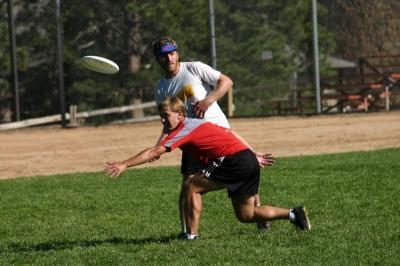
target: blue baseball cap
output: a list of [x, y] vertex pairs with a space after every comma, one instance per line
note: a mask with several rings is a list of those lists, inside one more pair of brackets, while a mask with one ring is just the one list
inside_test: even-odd
[[168, 37], [162, 37], [157, 40], [158, 41], [153, 42], [153, 53], [156, 58], [166, 53], [168, 53], [179, 50], [178, 49], [178, 47], [176, 43], [172, 38]]

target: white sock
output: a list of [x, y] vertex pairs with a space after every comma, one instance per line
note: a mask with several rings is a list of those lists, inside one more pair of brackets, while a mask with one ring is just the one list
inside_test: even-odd
[[289, 219], [292, 223], [293, 222], [296, 220], [296, 216], [294, 212], [293, 213], [293, 209], [290, 209], [289, 215]]

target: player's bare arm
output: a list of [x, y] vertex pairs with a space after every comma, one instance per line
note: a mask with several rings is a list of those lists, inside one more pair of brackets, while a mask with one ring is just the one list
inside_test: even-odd
[[165, 147], [160, 145], [157, 145], [150, 148], [146, 149], [131, 157], [126, 160], [119, 162], [108, 162], [104, 171], [105, 171], [106, 175], [112, 178], [116, 178], [117, 177], [124, 172], [127, 168], [143, 164], [150, 161], [155, 159], [155, 158], [160, 156], [167, 151]]
[[[167, 134], [165, 129], [163, 129], [163, 130], [155, 145], [155, 146], [162, 142], [168, 135], [168, 132]], [[161, 156], [156, 156], [156, 157], [150, 160], [149, 161], [149, 162], [153, 162], [159, 159], [160, 157]]]
[[232, 88], [233, 84], [232, 80], [227, 76], [221, 73], [216, 85], [216, 86], [204, 99], [199, 101], [195, 103], [194, 107], [194, 111], [197, 117], [202, 119], [203, 118], [205, 113], [212, 104], [219, 99], [228, 92], [228, 90]]

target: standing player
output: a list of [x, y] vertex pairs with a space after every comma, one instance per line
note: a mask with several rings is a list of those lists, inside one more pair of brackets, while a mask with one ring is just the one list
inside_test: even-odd
[[[177, 43], [171, 37], [162, 37], [153, 43], [153, 53], [157, 61], [163, 70], [163, 74], [158, 83], [154, 92], [157, 105], [161, 103], [166, 97], [171, 97], [175, 96], [182, 100], [185, 105], [187, 112], [189, 118], [200, 118], [225, 128], [230, 128], [229, 124], [226, 117], [220, 108], [217, 102], [228, 90], [232, 88], [233, 82], [229, 77], [205, 64], [201, 62], [180, 62]], [[186, 233], [184, 218], [184, 181], [191, 177], [201, 169], [201, 165], [199, 161], [193, 158], [189, 153], [182, 152], [181, 171], [183, 179], [179, 202], [180, 217], [182, 233]], [[158, 143], [166, 137], [166, 133], [163, 131], [160, 137]], [[268, 224], [259, 223], [258, 228], [267, 228]], [[242, 138], [240, 139], [249, 147], [248, 143]], [[256, 202], [259, 206], [259, 198], [257, 197]]]
[[201, 161], [202, 169], [189, 179], [185, 179], [185, 220], [187, 228], [185, 239], [197, 239], [200, 216], [202, 208], [201, 194], [208, 192], [227, 188], [237, 219], [242, 222], [248, 223], [278, 219], [287, 219], [297, 226], [300, 230], [310, 230], [311, 226], [308, 220], [306, 209], [302, 206], [291, 209], [270, 206], [266, 205], [256, 206], [255, 197], [258, 193], [260, 174], [259, 163], [265, 166], [274, 164], [275, 160], [268, 154], [264, 154], [262, 161], [258, 160], [253, 152], [237, 138], [233, 132], [227, 129], [199, 119], [190, 119], [186, 117], [186, 108], [178, 98], [174, 97], [165, 99], [159, 106], [159, 112], [161, 120], [168, 135], [161, 143], [145, 150], [121, 162], [109, 162], [105, 170], [106, 174], [111, 177], [117, 177], [129, 167], [135, 166], [150, 161], [166, 152], [179, 148]]

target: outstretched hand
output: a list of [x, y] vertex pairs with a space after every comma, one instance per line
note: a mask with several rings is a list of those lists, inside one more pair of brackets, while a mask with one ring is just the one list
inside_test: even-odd
[[260, 168], [264, 168], [266, 166], [270, 166], [274, 165], [276, 161], [275, 159], [271, 154], [255, 152], [256, 157], [258, 161]]
[[106, 175], [110, 177], [111, 178], [115, 178], [117, 177], [127, 169], [127, 164], [123, 162], [107, 162], [107, 164], [104, 170]]

